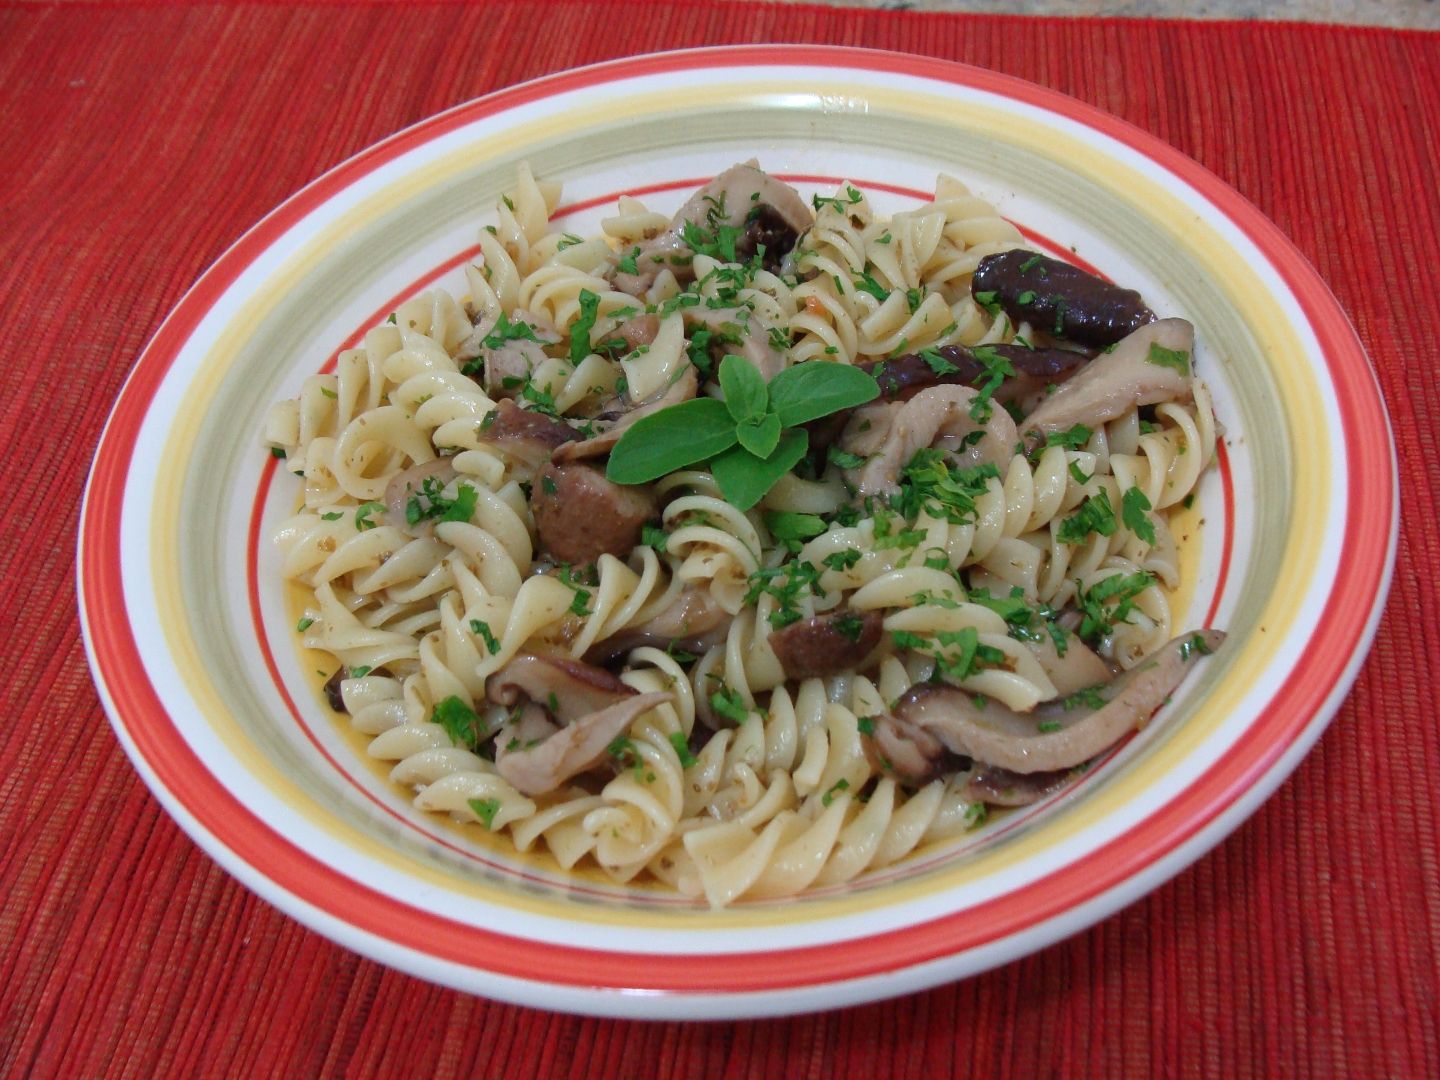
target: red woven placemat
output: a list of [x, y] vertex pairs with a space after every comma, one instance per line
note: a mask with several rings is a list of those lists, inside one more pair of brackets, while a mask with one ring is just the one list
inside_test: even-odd
[[[0, 309], [6, 317], [0, 419], [6, 439], [0, 555], [9, 661], [0, 704], [0, 1075], [362, 1075], [1029, 1076], [1068, 1073], [1427, 1075], [1439, 1062], [1440, 870], [1437, 863], [1440, 726], [1437, 722], [1440, 394], [1434, 372], [1440, 311], [1440, 36], [1296, 26], [990, 18], [722, 3], [611, 5], [539, 0], [488, 5], [0, 6]], [[108, 729], [85, 664], [74, 605], [74, 536], [86, 467], [106, 414], [135, 355], [191, 280], [255, 219], [325, 168], [407, 123], [500, 86], [574, 65], [666, 47], [791, 40], [891, 48], [986, 65], [1072, 94], [1138, 124], [1214, 169], [1280, 224], [1327, 278], [1355, 322], [1382, 379], [1396, 430], [1404, 515], [1395, 588], [1377, 646], [1335, 723], [1291, 781], [1235, 836], [1172, 883], [1085, 934], [988, 975], [893, 1002], [780, 1022], [690, 1025], [585, 1020], [504, 1006], [433, 987], [359, 958], [302, 929], [233, 882], [179, 832], [140, 783]]]

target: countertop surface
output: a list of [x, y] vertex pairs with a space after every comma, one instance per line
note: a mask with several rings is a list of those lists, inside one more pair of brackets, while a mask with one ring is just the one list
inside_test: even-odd
[[[0, 296], [11, 357], [0, 410], [8, 445], [0, 565], [8, 599], [0, 758], [0, 1074], [45, 1076], [498, 1075], [688, 1076], [1427, 1075], [1440, 1059], [1440, 726], [1437, 722], [1440, 390], [1431, 374], [1440, 306], [1431, 271], [1440, 259], [1440, 35], [1414, 31], [1256, 22], [1020, 17], [690, 0], [628, 5], [623, 20], [601, 3], [535, 0], [470, 6], [443, 4], [0, 4]], [[233, 881], [179, 831], [136, 775], [107, 724], [86, 664], [75, 603], [75, 537], [86, 470], [109, 409], [138, 353], [186, 288], [252, 222], [325, 169], [407, 124], [485, 92], [570, 66], [662, 48], [768, 40], [863, 45], [959, 60], [1030, 79], [1115, 113], [1201, 161], [1273, 218], [1328, 281], [1362, 337], [1388, 399], [1398, 452], [1403, 512], [1395, 584], [1376, 646], [1333, 724], [1289, 781], [1232, 837], [1162, 888], [1086, 932], [999, 970], [914, 996], [838, 1012], [743, 1024], [638, 1023], [568, 1017], [469, 997], [380, 967], [306, 930]]]

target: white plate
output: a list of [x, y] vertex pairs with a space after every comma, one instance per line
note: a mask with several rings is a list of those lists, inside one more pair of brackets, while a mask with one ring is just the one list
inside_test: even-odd
[[[1347, 692], [1374, 632], [1393, 564], [1397, 497], [1389, 425], [1365, 356], [1331, 294], [1286, 239], [1235, 191], [1157, 140], [1069, 98], [985, 71], [909, 56], [817, 47], [751, 47], [659, 54], [556, 75], [455, 108], [377, 145], [319, 179], [255, 226], [192, 288], [146, 349], [118, 402], [97, 455], [81, 524], [80, 593], [91, 663], [117, 733], [145, 780], [190, 835], [243, 882], [307, 925], [364, 954], [437, 982], [533, 1006], [638, 1017], [748, 1016], [831, 1007], [919, 989], [1007, 961], [1087, 926], [1170, 877], [1239, 824], [1299, 762]], [[1142, 291], [1154, 308], [1197, 323], [1197, 354], [1228, 432], [1219, 468], [1204, 479], [1193, 589], [1175, 625], [1220, 625], [1231, 640], [1151, 726], [1059, 799], [850, 885], [781, 903], [743, 903], [718, 914], [653, 890], [573, 877], [438, 823], [372, 770], [316, 694], [316, 675], [298, 649], [275, 558], [261, 539], [294, 499], [257, 438], [265, 411], [402, 300], [438, 281], [460, 294], [476, 231], [521, 161], [566, 186], [558, 224], [585, 233], [624, 191], [669, 211], [707, 177], [751, 155], [808, 194], [850, 179], [871, 191], [882, 212], [915, 204], [943, 170], [962, 179], [1031, 235]]]

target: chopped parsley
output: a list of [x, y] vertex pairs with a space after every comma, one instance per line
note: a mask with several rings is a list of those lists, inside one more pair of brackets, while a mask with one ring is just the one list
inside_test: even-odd
[[836, 616], [831, 620], [830, 624], [833, 629], [853, 643], [859, 643], [864, 627], [864, 623], [861, 617], [851, 612], [846, 612]]
[[378, 512], [383, 513], [386, 508], [384, 502], [371, 501], [362, 504], [355, 510], [355, 525], [358, 531], [365, 531], [377, 527], [378, 522], [371, 520], [371, 516]]
[[435, 704], [432, 716], [433, 722], [441, 726], [456, 746], [472, 747], [488, 733], [488, 727], [469, 705], [457, 696], [452, 695]]
[[772, 626], [778, 630], [803, 618], [798, 605], [807, 590], [814, 595], [822, 595], [823, 591], [819, 586], [820, 570], [812, 562], [796, 559], [783, 563], [777, 567], [761, 567], [750, 576], [745, 602], [754, 603], [765, 593], [776, 599], [778, 607], [767, 616]]
[[471, 520], [477, 506], [478, 492], [469, 484], [461, 483], [454, 498], [444, 495], [444, 485], [436, 476], [424, 477], [420, 492], [409, 497], [406, 504], [406, 520], [411, 527], [425, 520], [437, 519], [443, 522], [467, 522]]
[[1101, 692], [1104, 688], [1102, 684], [1083, 688], [1065, 697], [1061, 702], [1061, 707], [1067, 711], [1083, 708], [1091, 710], [1097, 710], [1101, 708], [1107, 703]]
[[1204, 656], [1212, 654], [1213, 650], [1206, 644], [1203, 635], [1195, 633], [1179, 645], [1179, 653], [1181, 661], [1189, 661], [1197, 655]]
[[824, 197], [817, 195], [812, 196], [812, 205], [817, 212], [827, 205], [843, 213], [847, 206], [857, 205], [862, 201], [863, 195], [852, 185], [847, 185], [844, 191], [844, 196]]
[[1157, 541], [1154, 526], [1146, 513], [1152, 509], [1150, 501], [1143, 491], [1137, 486], [1132, 486], [1122, 494], [1122, 520], [1125, 527], [1146, 543], [1152, 545]]
[[658, 552], [664, 553], [668, 542], [669, 533], [661, 527], [647, 524], [642, 527], [642, 545], [652, 548]]
[[479, 636], [483, 641], [488, 652], [492, 655], [496, 654], [500, 651], [501, 643], [494, 635], [488, 623], [475, 619], [470, 619], [469, 626], [472, 634]]
[[[587, 288], [579, 291], [580, 314], [570, 329], [570, 340], [569, 355], [572, 362], [577, 365], [584, 361], [591, 351], [590, 334], [594, 327], [598, 312], [599, 296]], [[553, 409], [553, 399], [551, 405]]]
[[852, 546], [825, 556], [822, 562], [825, 567], [840, 572], [848, 571], [856, 565], [862, 556], [862, 552]]
[[682, 768], [689, 768], [695, 765], [698, 759], [691, 750], [686, 737], [682, 731], [676, 731], [669, 734], [668, 739], [675, 750]]
[[1082, 544], [1094, 532], [1106, 537], [1114, 535], [1117, 525], [1114, 509], [1105, 490], [1101, 489], [1095, 495], [1088, 497], [1073, 514], [1060, 522], [1055, 536], [1062, 543], [1069, 545]]
[[540, 341], [531, 325], [519, 319], [512, 321], [502, 310], [495, 325], [483, 340], [482, 344], [488, 349], [498, 349], [508, 342], [517, 340]]
[[837, 795], [849, 789], [850, 785], [847, 779], [843, 778], [838, 780], [826, 791], [822, 797], [822, 805], [829, 807]]
[[721, 684], [720, 688], [711, 693], [709, 699], [712, 710], [716, 713], [736, 723], [744, 723], [750, 714], [739, 692]]
[[854, 286], [858, 291], [867, 293], [879, 301], [883, 302], [888, 299], [890, 292], [877, 282], [869, 271], [863, 271], [860, 276], [854, 280]]
[[314, 624], [315, 620], [309, 616], [300, 618], [296, 625], [296, 631], [302, 633]]
[[1052, 432], [1047, 434], [1044, 445], [1048, 447], [1061, 446], [1069, 450], [1077, 451], [1083, 448], [1093, 435], [1092, 429], [1082, 423], [1077, 423], [1064, 432]]
[[493, 798], [473, 799], [467, 800], [467, 804], [486, 829], [494, 831], [494, 820], [501, 806], [500, 799]]
[[[1136, 598], [1155, 583], [1156, 579], [1152, 573], [1142, 570], [1132, 574], [1113, 574], [1098, 582], [1088, 590], [1079, 589], [1076, 600], [1083, 616], [1079, 632], [1081, 638], [1095, 643], [1111, 632], [1115, 623], [1127, 622]], [[1105, 606], [1110, 601], [1115, 601], [1113, 608]]]
[[1146, 358], [1149, 363], [1173, 369], [1183, 376], [1190, 376], [1189, 352], [1185, 350], [1173, 350], [1164, 347], [1155, 342], [1151, 342]]

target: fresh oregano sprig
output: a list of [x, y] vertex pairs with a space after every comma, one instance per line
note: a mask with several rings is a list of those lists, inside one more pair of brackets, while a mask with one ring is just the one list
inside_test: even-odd
[[879, 386], [871, 375], [847, 364], [824, 361], [803, 362], [778, 373], [768, 384], [753, 363], [738, 355], [727, 355], [719, 365], [719, 381], [725, 399], [698, 398], [652, 413], [629, 427], [612, 450], [606, 472], [608, 479], [621, 484], [647, 483], [682, 468], [707, 461], [725, 500], [743, 511], [755, 505], [783, 475], [796, 466], [808, 449], [808, 433], [798, 425], [871, 401], [879, 395]]

